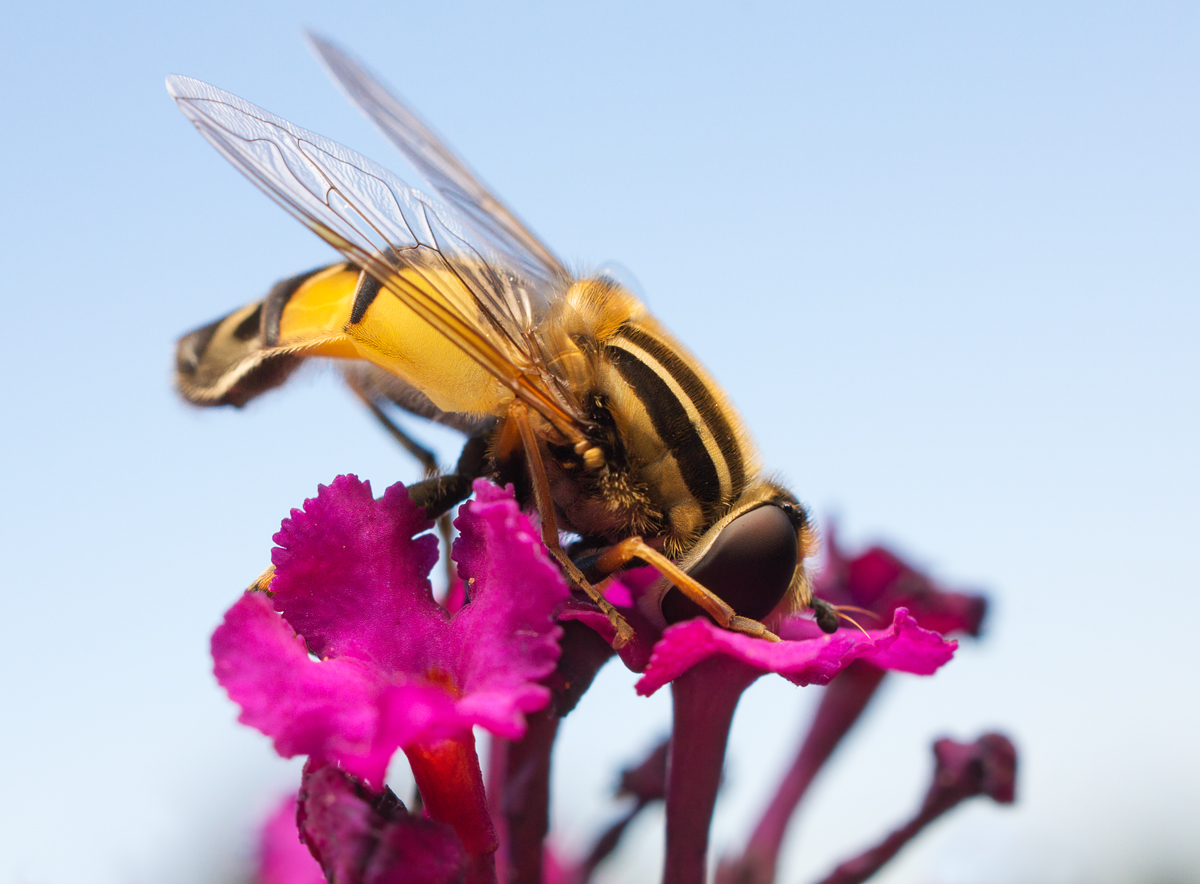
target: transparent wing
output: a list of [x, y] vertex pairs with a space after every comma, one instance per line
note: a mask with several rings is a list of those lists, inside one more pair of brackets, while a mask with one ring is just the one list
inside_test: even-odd
[[[547, 368], [531, 328], [544, 294], [513, 271], [490, 247], [459, 228], [450, 209], [414, 190], [390, 172], [340, 144], [297, 127], [241, 99], [193, 78], [171, 75], [166, 86], [184, 113], [215, 148], [286, 211], [372, 276], [423, 319], [574, 440], [582, 439], [586, 424]], [[473, 297], [475, 304], [465, 304], [439, 280], [449, 271]], [[425, 284], [409, 281], [415, 273]]]
[[559, 260], [471, 171], [465, 164], [408, 106], [351, 56], [319, 35], [309, 32], [306, 36], [331, 75], [355, 105], [360, 108], [466, 222], [527, 277], [551, 286], [559, 284], [568, 274]]

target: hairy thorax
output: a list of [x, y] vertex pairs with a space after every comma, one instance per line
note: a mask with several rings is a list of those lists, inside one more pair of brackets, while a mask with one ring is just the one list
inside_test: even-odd
[[600, 278], [575, 281], [541, 329], [548, 364], [553, 365], [576, 400], [573, 406], [590, 419], [594, 451], [591, 463], [568, 446], [544, 442], [543, 459], [561, 526], [582, 536], [615, 541], [638, 534], [676, 556], [728, 511], [756, 470], [752, 449], [734, 410], [698, 362], [655, 321], [633, 295], [610, 280]]

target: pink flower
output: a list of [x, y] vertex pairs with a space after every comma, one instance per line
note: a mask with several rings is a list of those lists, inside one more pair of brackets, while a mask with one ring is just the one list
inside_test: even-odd
[[[725, 859], [717, 875], [717, 884], [769, 884], [774, 878], [778, 857], [793, 816], [813, 780], [872, 699], [890, 669], [906, 669], [889, 665], [886, 657], [865, 654], [846, 667], [824, 692], [807, 734], [799, 745], [791, 766], [781, 779], [776, 793], [763, 812], [741, 857]], [[830, 603], [865, 609], [866, 615], [852, 610], [850, 615], [866, 625], [897, 616], [898, 611], [912, 612], [923, 628], [943, 635], [957, 633], [978, 636], [987, 607], [984, 596], [947, 591], [888, 549], [876, 545], [851, 558], [840, 548], [832, 525], [825, 536], [826, 560], [815, 581], [816, 594]], [[789, 637], [820, 635], [814, 624], [790, 618], [782, 630]], [[843, 624], [838, 634], [855, 632], [850, 626]]]
[[825, 535], [825, 560], [815, 579], [815, 591], [818, 596], [836, 605], [848, 605], [867, 609], [884, 620], [891, 618], [895, 609], [905, 606], [924, 628], [946, 635], [960, 633], [978, 637], [988, 604], [983, 596], [946, 590], [891, 551], [881, 546], [873, 546], [853, 558], [847, 556], [837, 542], [835, 528], [830, 524]]
[[285, 520], [275, 539], [273, 597], [248, 592], [231, 608], [211, 639], [216, 677], [242, 709], [239, 720], [272, 737], [281, 756], [304, 754], [335, 762], [378, 789], [394, 749], [463, 736], [476, 724], [512, 740], [524, 734], [524, 713], [544, 707], [550, 692], [537, 682], [552, 672], [559, 653], [554, 613], [569, 595], [564, 581], [545, 553], [536, 531], [508, 494], [482, 481], [455, 523], [462, 533], [453, 550], [462, 575], [470, 584], [470, 601], [452, 616], [434, 600], [427, 575], [437, 559], [436, 538], [423, 532], [431, 525], [400, 485], [394, 485], [376, 502], [367, 483], [342, 475]]
[[784, 619], [777, 631], [783, 641], [769, 642], [722, 629], [702, 617], [668, 626], [654, 645], [637, 686], [637, 693], [648, 696], [670, 682], [673, 690], [674, 723], [670, 749], [672, 760], [666, 794], [667, 841], [666, 860], [672, 881], [702, 881], [705, 877], [705, 851], [730, 725], [740, 694], [761, 675], [774, 671], [798, 685], [825, 685], [859, 659], [881, 670], [896, 670], [929, 676], [951, 659], [958, 643], [919, 625], [906, 609], [895, 605], [889, 611], [891, 623], [885, 628], [862, 631], [847, 627], [825, 635], [808, 616], [795, 615]]
[[699, 618], [669, 627], [656, 645], [643, 677], [637, 683], [637, 693], [647, 696], [701, 662], [716, 658], [738, 663], [757, 675], [775, 671], [797, 685], [826, 684], [855, 659], [865, 659], [883, 668], [920, 674], [931, 674], [952, 657], [958, 642], [945, 640], [938, 633], [920, 628], [905, 608], [895, 610], [892, 624], [886, 629], [867, 630], [865, 634], [852, 628], [843, 628], [831, 635], [823, 634], [810, 619], [799, 617], [787, 618], [780, 627], [781, 642], [773, 643], [727, 631]]
[[892, 832], [876, 845], [853, 858], [840, 863], [820, 884], [860, 884], [872, 876], [928, 825], [964, 801], [979, 796], [986, 796], [1001, 804], [1011, 804], [1014, 799], [1017, 760], [1015, 747], [1006, 736], [989, 732], [968, 745], [945, 738], [934, 743], [935, 769], [921, 807], [913, 818]]
[[[550, 561], [529, 518], [520, 513], [511, 494], [481, 481], [475, 485], [475, 498], [460, 510], [454, 556], [467, 586], [463, 605], [453, 613], [435, 602], [427, 575], [437, 560], [437, 542], [431, 535], [417, 536], [432, 526], [398, 483], [375, 501], [368, 483], [342, 475], [283, 522], [272, 557], [276, 572], [270, 595], [247, 593], [232, 606], [212, 639], [215, 675], [242, 710], [239, 719], [273, 738], [276, 750], [285, 757], [307, 753], [313, 765], [336, 764], [365, 788], [379, 793], [389, 761], [398, 747], [406, 753], [429, 819], [447, 824], [467, 854], [464, 882], [494, 882], [497, 838], [488, 809], [472, 728], [477, 725], [509, 740], [525, 734], [525, 714], [547, 706], [551, 691], [539, 683], [556, 669], [561, 631], [554, 617], [569, 595], [564, 579]], [[357, 880], [340, 873], [329, 880]]]

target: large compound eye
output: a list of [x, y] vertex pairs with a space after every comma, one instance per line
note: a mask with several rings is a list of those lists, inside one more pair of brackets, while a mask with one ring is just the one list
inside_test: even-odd
[[[701, 560], [689, 570], [689, 574], [732, 606], [736, 614], [758, 620], [767, 616], [784, 597], [792, 581], [797, 564], [798, 548], [796, 527], [785, 511], [776, 505], [767, 504], [739, 516], [723, 529]], [[663, 596], [662, 613], [670, 624], [701, 615], [703, 611], [675, 587]]]

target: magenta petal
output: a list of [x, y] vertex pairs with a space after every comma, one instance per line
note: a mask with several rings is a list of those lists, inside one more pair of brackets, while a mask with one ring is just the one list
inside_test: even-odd
[[560, 652], [558, 642], [562, 632], [554, 617], [570, 595], [565, 580], [550, 559], [530, 518], [519, 511], [511, 493], [480, 480], [475, 483], [475, 499], [464, 506], [455, 524], [461, 533], [453, 549], [461, 576], [469, 582], [468, 603], [454, 615], [452, 626], [455, 648], [452, 674], [455, 687], [462, 695], [458, 709], [496, 734], [513, 740], [524, 733], [523, 713], [542, 709], [549, 701], [549, 689], [535, 683], [552, 673]]
[[442, 686], [415, 681], [389, 687], [380, 699], [381, 718], [377, 744], [382, 755], [385, 750], [389, 756], [398, 748], [418, 743], [427, 743], [460, 736], [476, 725], [486, 726], [485, 722], [462, 707], [464, 702]]
[[402, 484], [391, 486], [377, 502], [368, 483], [347, 474], [318, 489], [318, 493], [282, 523], [271, 558], [277, 571], [271, 587], [274, 604], [305, 639], [310, 650], [319, 657], [351, 657], [374, 662], [386, 668], [419, 672], [426, 667], [430, 634], [444, 629], [449, 615], [434, 601], [428, 575], [438, 558], [437, 541], [431, 534], [413, 538], [432, 524], [411, 500]]
[[[633, 631], [634, 637], [616, 650], [623, 663], [633, 672], [643, 672], [648, 664], [653, 647], [662, 634], [661, 624], [654, 624], [638, 606], [638, 600], [661, 576], [653, 566], [644, 566], [621, 572], [619, 580], [611, 580], [604, 589], [605, 599], [616, 607]], [[590, 598], [571, 597], [558, 616], [560, 620], [575, 620], [589, 627], [611, 646], [616, 638], [616, 630], [609, 619]]]
[[[862, 631], [844, 625], [835, 636], [825, 636], [812, 620], [800, 615], [787, 618], [780, 624], [779, 635], [786, 640], [820, 640], [838, 637], [848, 638], [856, 642], [856, 652], [851, 659], [861, 658], [883, 669], [922, 675], [932, 674], [952, 657], [958, 643], [954, 640], [945, 639], [939, 632], [921, 627], [906, 608], [897, 608], [892, 612], [893, 624], [886, 629], [867, 630], [865, 637]], [[828, 681], [817, 681], [822, 685]]]
[[[889, 629], [862, 632], [844, 628], [831, 635], [774, 643], [727, 631], [699, 618], [669, 627], [655, 646], [649, 665], [636, 687], [639, 694], [648, 696], [696, 664], [715, 656], [724, 656], [740, 662], [762, 673], [776, 672], [798, 685], [826, 684], [854, 659], [863, 658], [883, 667], [924, 674], [931, 673], [950, 659], [958, 644], [919, 627], [905, 609], [897, 609]], [[786, 621], [779, 633], [787, 636]]]
[[[434, 601], [426, 575], [437, 558], [433, 537], [411, 537], [429, 525], [401, 485], [393, 486], [376, 502], [368, 484], [343, 475], [294, 512], [278, 534], [272, 599], [254, 592], [237, 601], [213, 636], [212, 645], [217, 678], [243, 710], [240, 719], [272, 737], [281, 755], [305, 754], [333, 762], [377, 787], [396, 748], [459, 737], [478, 724], [503, 737], [517, 740], [525, 731], [524, 715], [549, 703], [550, 690], [538, 682], [555, 671], [561, 632], [554, 615], [570, 595], [563, 579], [549, 559], [529, 518], [520, 513], [511, 494], [484, 483], [476, 484], [479, 499], [464, 506], [457, 524], [462, 534], [456, 546], [463, 577], [470, 581], [467, 602], [452, 616]], [[292, 631], [302, 622], [301, 638]]]
[[872, 648], [860, 654], [863, 659], [883, 669], [921, 675], [931, 675], [951, 659], [958, 644], [957, 640], [944, 639], [940, 633], [920, 627], [904, 608], [899, 608], [894, 612], [893, 628], [897, 634], [895, 641], [889, 642], [880, 641]]
[[265, 823], [260, 836], [258, 884], [325, 884], [325, 876], [320, 867], [300, 838], [296, 820], [297, 815], [296, 796], [287, 797]]
[[[649, 662], [654, 645], [661, 634], [637, 608], [618, 608], [634, 632], [634, 638], [615, 651], [627, 668], [634, 672], [643, 672]], [[592, 629], [610, 646], [616, 638], [616, 631], [608, 617], [590, 600], [570, 598], [559, 615], [559, 619], [564, 621], [575, 620]]]
[[315, 754], [326, 758], [331, 747], [356, 755], [369, 753], [377, 723], [376, 698], [381, 688], [379, 680], [362, 661], [345, 658], [316, 662], [309, 657], [303, 642], [261, 593], [246, 593], [227, 611], [223, 624], [214, 631], [211, 644], [216, 678], [242, 710], [238, 720], [272, 737], [279, 755]]

